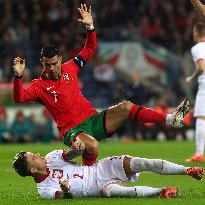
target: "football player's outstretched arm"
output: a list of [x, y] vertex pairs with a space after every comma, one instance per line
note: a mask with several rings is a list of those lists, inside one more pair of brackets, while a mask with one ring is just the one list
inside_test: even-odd
[[188, 76], [185, 81], [187, 82], [185, 83], [191, 83], [191, 82], [205, 71], [205, 61], [202, 59], [201, 59], [197, 61], [195, 70], [194, 71], [192, 74], [193, 75]]
[[205, 18], [205, 5], [199, 0], [190, 0], [194, 7], [200, 15], [204, 18]]
[[14, 100], [16, 103], [32, 101], [36, 99], [37, 97], [37, 96], [36, 92], [35, 87], [32, 83], [25, 89], [23, 87], [23, 75], [25, 68], [25, 59], [21, 59], [20, 57], [16, 57], [14, 60], [13, 68], [14, 70], [15, 76], [14, 80], [13, 95]]
[[96, 34], [93, 23], [94, 23], [93, 20], [91, 12], [91, 5], [89, 8], [85, 5], [87, 4], [81, 4], [81, 6], [78, 10], [81, 16], [81, 19], [78, 19], [79, 22], [85, 24], [88, 32], [87, 31], [87, 36], [84, 48], [80, 51], [79, 55], [82, 57], [85, 62], [87, 62], [94, 53], [97, 47], [97, 39]]

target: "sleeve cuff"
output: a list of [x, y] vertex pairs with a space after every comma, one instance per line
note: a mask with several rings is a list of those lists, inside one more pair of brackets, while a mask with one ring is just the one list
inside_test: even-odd
[[15, 75], [16, 80], [17, 79], [20, 79], [24, 77], [22, 76], [17, 76]]
[[96, 28], [92, 25], [88, 25], [90, 26], [86, 25], [87, 31], [94, 31], [95, 29]]

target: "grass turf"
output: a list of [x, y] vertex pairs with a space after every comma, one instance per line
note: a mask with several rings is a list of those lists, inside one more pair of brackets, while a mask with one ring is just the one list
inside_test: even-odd
[[[38, 196], [35, 184], [32, 178], [30, 177], [23, 178], [17, 175], [11, 168], [11, 162], [15, 153], [21, 150], [27, 150], [34, 152], [38, 152], [43, 155], [55, 149], [61, 149], [65, 147], [62, 143], [57, 144], [26, 144], [4, 145], [0, 145], [0, 205], [9, 204], [9, 205], [24, 204], [68, 204], [79, 204], [88, 205], [94, 204], [99, 205], [104, 204], [108, 205], [119, 204], [141, 204], [139, 205], [148, 204], [173, 204], [171, 205], [180, 204], [184, 205], [195, 204], [205, 204], [205, 185], [204, 181], [198, 181], [186, 176], [163, 176], [148, 172], [141, 174], [141, 175], [138, 181], [135, 185], [140, 185], [157, 187], [172, 186], [177, 186], [180, 190], [181, 193], [178, 198], [166, 199], [161, 199], [157, 197], [153, 198], [140, 199], [138, 198], [121, 199], [117, 198], [108, 199], [86, 198], [70, 200], [69, 202], [66, 200], [50, 200], [40, 199]], [[125, 144], [118, 142], [108, 142], [100, 144], [100, 153], [99, 158], [116, 155], [127, 154], [134, 156], [146, 157], [149, 158], [162, 158], [177, 163], [189, 166], [188, 164], [184, 163], [184, 159], [190, 156], [194, 151], [194, 142], [177, 142], [173, 141], [171, 142], [145, 142]], [[201, 166], [205, 166], [205, 162], [199, 165]], [[200, 164], [191, 164], [193, 166]]]

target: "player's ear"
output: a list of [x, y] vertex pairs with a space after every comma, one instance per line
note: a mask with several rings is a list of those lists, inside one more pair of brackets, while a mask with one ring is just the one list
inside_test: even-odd
[[31, 174], [34, 174], [38, 173], [38, 169], [34, 168], [31, 168]]
[[60, 56], [60, 61], [62, 61], [62, 56]]

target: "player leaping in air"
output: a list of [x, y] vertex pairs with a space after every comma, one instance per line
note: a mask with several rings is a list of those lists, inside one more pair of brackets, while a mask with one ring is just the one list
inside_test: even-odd
[[197, 167], [187, 167], [159, 159], [150, 159], [127, 156], [117, 156], [105, 158], [99, 161], [94, 166], [84, 166], [68, 160], [69, 156], [69, 151], [64, 150], [56, 150], [47, 154], [45, 158], [40, 156], [41, 155], [23, 151], [17, 154], [16, 155], [13, 161], [13, 166], [16, 172], [21, 176], [32, 176], [36, 182], [38, 191], [42, 198], [51, 198], [49, 199], [59, 198], [93, 197], [149, 197], [158, 196], [166, 198], [176, 197], [178, 193], [177, 187], [164, 187], [156, 188], [144, 186], [137, 186], [129, 187], [125, 186], [123, 182], [131, 181], [134, 182], [142, 171], [149, 171], [165, 175], [189, 175], [198, 180], [202, 179], [203, 173], [203, 168]]
[[41, 61], [43, 69], [43, 73], [39, 78], [32, 81], [28, 87], [23, 87], [23, 75], [25, 67], [25, 61], [18, 57], [14, 59], [14, 64], [13, 66], [15, 74], [13, 94], [15, 102], [20, 103], [31, 101], [38, 101], [46, 107], [54, 119], [61, 134], [62, 139], [66, 145], [76, 148], [82, 148], [83, 158], [83, 162], [88, 165], [94, 164], [98, 154], [98, 141], [99, 141], [108, 137], [118, 129], [123, 122], [129, 118], [135, 121], [134, 123], [143, 122], [161, 123], [176, 127], [181, 127], [185, 116], [189, 109], [189, 103], [186, 99], [181, 103], [173, 114], [168, 114], [158, 113], [145, 107], [141, 107], [128, 101], [122, 102], [99, 113], [95, 109], [91, 104], [82, 94], [79, 87], [78, 78], [79, 71], [83, 69], [84, 66], [94, 53], [97, 47], [97, 39], [93, 24], [93, 19], [91, 13], [91, 7], [88, 9], [86, 5], [81, 5], [79, 12], [82, 18], [78, 20], [87, 26], [87, 38], [84, 48], [72, 59], [61, 65], [62, 58], [57, 47], [49, 46], [42, 49], [41, 54]]

